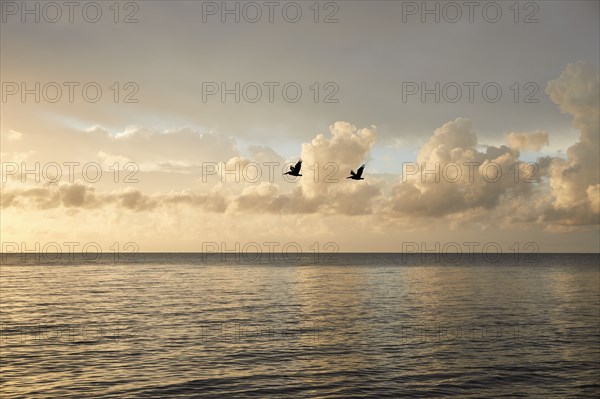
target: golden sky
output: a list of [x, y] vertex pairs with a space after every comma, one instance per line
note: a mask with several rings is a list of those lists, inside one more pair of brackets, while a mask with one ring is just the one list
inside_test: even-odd
[[[120, 2], [118, 15], [103, 2], [95, 23], [92, 9], [75, 8], [70, 22], [68, 12], [29, 2], [29, 15], [21, 2], [3, 2], [0, 34], [2, 199], [0, 228], [3, 250], [46, 248], [97, 243], [106, 253], [132, 242], [138, 252], [203, 251], [217, 243], [221, 249], [280, 251], [291, 246], [305, 252], [398, 252], [415, 249], [481, 250], [493, 244], [504, 252], [599, 252], [600, 157], [598, 2], [540, 2], [533, 21], [525, 22], [526, 9], [516, 16], [502, 1], [503, 15], [493, 23], [476, 8], [471, 22], [466, 13], [456, 23], [439, 9], [439, 19], [404, 9], [401, 2], [341, 2], [319, 3], [319, 14], [301, 1], [298, 21], [276, 7], [271, 23], [264, 7], [260, 18], [240, 3], [238, 15], [223, 13], [220, 2]], [[282, 174], [297, 160], [303, 159], [302, 178], [290, 178]], [[363, 181], [345, 179], [362, 164], [366, 164]]]

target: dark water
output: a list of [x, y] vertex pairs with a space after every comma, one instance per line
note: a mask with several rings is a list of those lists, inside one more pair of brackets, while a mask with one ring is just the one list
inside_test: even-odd
[[382, 397], [596, 397], [600, 392], [600, 276], [598, 255], [539, 255], [526, 259], [509, 256], [491, 260], [478, 255], [471, 260], [383, 254], [341, 254], [327, 259], [305, 256], [298, 260], [242, 257], [222, 260], [217, 254], [208, 259], [192, 254], [140, 254], [115, 262], [111, 255], [91, 261], [82, 258], [55, 260], [4, 256], [1, 272], [1, 368], [2, 398], [115, 397], [317, 397], [321, 398]]

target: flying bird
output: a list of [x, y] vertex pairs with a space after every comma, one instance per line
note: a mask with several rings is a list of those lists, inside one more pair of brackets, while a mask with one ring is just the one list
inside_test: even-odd
[[290, 166], [290, 171], [289, 171], [283, 174], [285, 175], [298, 176], [296, 177], [303, 176], [300, 174], [301, 168], [302, 160], [300, 160], [294, 165], [296, 166]]
[[364, 163], [359, 169], [358, 167], [356, 174], [352, 169], [351, 172], [351, 176], [347, 177], [348, 179], [359, 180], [364, 180], [364, 178], [362, 178], [362, 174], [364, 170], [365, 166]]

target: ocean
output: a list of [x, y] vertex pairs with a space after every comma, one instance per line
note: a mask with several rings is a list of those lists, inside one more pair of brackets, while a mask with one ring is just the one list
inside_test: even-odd
[[4, 254], [0, 275], [1, 367], [1, 398], [116, 398], [203, 397], [276, 398], [521, 397], [536, 398], [597, 397], [600, 393], [600, 258], [598, 254], [539, 254], [523, 257], [504, 255], [496, 259], [480, 255], [457, 257], [413, 254], [338, 254], [323, 256], [303, 255], [299, 257], [202, 254], [145, 254], [60, 257]]

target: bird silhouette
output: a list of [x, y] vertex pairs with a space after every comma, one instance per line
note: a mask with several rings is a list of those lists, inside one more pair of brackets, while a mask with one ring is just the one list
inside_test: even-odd
[[359, 169], [358, 167], [356, 174], [352, 169], [351, 172], [351, 176], [347, 177], [347, 179], [360, 180], [364, 180], [364, 178], [362, 178], [362, 174], [364, 170], [365, 166], [364, 163]]
[[302, 160], [300, 160], [294, 165], [296, 166], [290, 166], [290, 171], [289, 171], [283, 174], [285, 175], [289, 175], [298, 177], [303, 175], [300, 174], [301, 168]]

